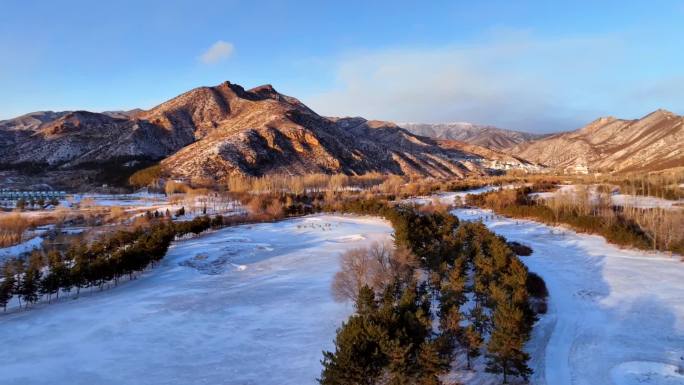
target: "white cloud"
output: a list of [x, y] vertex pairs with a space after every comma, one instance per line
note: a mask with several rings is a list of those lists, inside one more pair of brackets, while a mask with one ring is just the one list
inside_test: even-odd
[[621, 40], [614, 37], [601, 37], [554, 39], [538, 39], [524, 32], [496, 36], [494, 40], [463, 46], [386, 50], [348, 55], [339, 59], [335, 66], [337, 84], [334, 88], [307, 98], [307, 102], [320, 113], [328, 115], [352, 115], [385, 120], [430, 122], [463, 121], [491, 124], [514, 129], [542, 132], [556, 131], [576, 128], [604, 112], [595, 103], [596, 99], [606, 98], [606, 90], [616, 82], [611, 77], [611, 69], [624, 64], [624, 46]]
[[215, 64], [228, 58], [233, 54], [234, 50], [234, 44], [220, 40], [219, 40], [206, 50], [199, 58], [202, 63], [207, 64]]

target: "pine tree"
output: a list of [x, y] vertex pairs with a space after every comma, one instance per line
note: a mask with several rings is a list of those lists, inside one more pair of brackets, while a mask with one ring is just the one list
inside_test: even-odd
[[530, 356], [523, 349], [527, 336], [525, 332], [524, 317], [522, 310], [508, 303], [499, 303], [496, 308], [493, 317], [493, 328], [487, 348], [488, 352], [487, 371], [495, 373], [502, 373], [504, 382], [507, 383], [508, 375], [517, 375], [527, 379], [531, 373], [531, 369], [527, 365]]
[[51, 251], [48, 255], [49, 267], [48, 273], [43, 278], [40, 283], [40, 293], [48, 296], [48, 302], [50, 302], [52, 294], [59, 293], [59, 291], [62, 279], [60, 275], [63, 273], [63, 262], [61, 261], [61, 257], [59, 253], [55, 251]]
[[355, 306], [358, 314], [365, 317], [371, 317], [377, 310], [377, 304], [375, 300], [375, 295], [372, 289], [369, 286], [365, 285], [359, 289]]
[[445, 310], [441, 311], [440, 318], [440, 327], [444, 335], [448, 337], [451, 341], [455, 341], [462, 332], [462, 328], [460, 324], [462, 319], [461, 314], [456, 306], [452, 306]]
[[380, 347], [387, 337], [383, 329], [361, 316], [355, 314], [339, 329], [335, 341], [335, 352], [324, 352], [324, 357], [321, 362], [323, 366], [321, 377], [318, 382], [324, 385], [347, 385], [351, 384], [368, 385], [376, 385], [387, 362], [387, 358]]
[[21, 285], [19, 292], [21, 296], [27, 304], [36, 302], [38, 299], [38, 295], [40, 283], [41, 272], [38, 266], [31, 265], [26, 271], [22, 280]]
[[418, 351], [417, 362], [417, 378], [415, 384], [420, 385], [441, 385], [442, 383], [438, 376], [445, 371], [448, 366], [448, 363], [440, 357], [438, 350], [434, 342], [426, 341], [420, 347]]
[[467, 364], [467, 369], [471, 370], [472, 364], [471, 366], [472, 359], [480, 355], [480, 348], [483, 342], [483, 339], [481, 335], [472, 324], [464, 328], [463, 332], [460, 336], [460, 341], [462, 345], [466, 350]]
[[478, 305], [472, 308], [469, 314], [469, 320], [476, 330], [480, 335], [485, 335], [489, 331], [490, 327], [490, 321], [482, 306]]
[[16, 289], [15, 285], [16, 283], [15, 274], [10, 263], [6, 263], [3, 267], [2, 274], [3, 281], [0, 284], [0, 306], [2, 306], [4, 311], [6, 311], [6, 308], [9, 301], [13, 296]]

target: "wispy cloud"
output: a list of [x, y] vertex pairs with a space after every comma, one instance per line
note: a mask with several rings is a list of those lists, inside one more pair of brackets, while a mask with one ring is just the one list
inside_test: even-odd
[[220, 40], [210, 46], [199, 58], [200, 61], [205, 64], [215, 64], [224, 60], [228, 58], [233, 54], [234, 50], [234, 44]]
[[335, 66], [337, 84], [335, 88], [312, 96], [306, 101], [323, 115], [359, 115], [372, 118], [402, 121], [442, 122], [457, 120], [493, 124], [509, 128], [541, 132], [548, 132], [575, 128], [593, 119], [603, 111], [591, 99], [605, 97], [604, 88], [612, 86], [611, 70], [624, 64], [624, 45], [620, 39], [610, 36], [548, 39], [538, 38], [526, 32], [499, 35], [489, 41], [463, 46], [387, 50], [349, 55], [339, 58]]

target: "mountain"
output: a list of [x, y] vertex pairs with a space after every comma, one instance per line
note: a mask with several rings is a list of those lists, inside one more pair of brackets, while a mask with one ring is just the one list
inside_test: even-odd
[[455, 140], [476, 145], [495, 150], [500, 150], [514, 146], [521, 143], [541, 138], [543, 135], [534, 134], [497, 128], [492, 126], [480, 125], [463, 122], [456, 122], [454, 123], [428, 124], [418, 123], [399, 123], [400, 126], [418, 135], [426, 136], [438, 139]]
[[66, 168], [89, 163], [107, 162], [117, 160], [142, 158], [153, 159], [166, 156], [192, 141], [192, 136], [180, 137], [144, 120], [116, 117], [105, 114], [82, 111], [31, 114], [7, 121], [0, 122], [0, 140], [4, 149], [0, 155], [0, 165], [16, 165], [27, 164]]
[[192, 127], [198, 140], [162, 161], [163, 169], [175, 176], [217, 178], [233, 174], [254, 175], [278, 174], [335, 173], [359, 174], [373, 172], [441, 177], [461, 176], [482, 170], [473, 162], [476, 157], [459, 151], [443, 149], [432, 139], [419, 137], [391, 123], [354, 118], [331, 118], [320, 116], [296, 99], [276, 92], [270, 84], [246, 91], [238, 85], [224, 83], [216, 87], [206, 87], [193, 90], [144, 113], [140, 116], [165, 127]]
[[660, 170], [684, 165], [684, 117], [664, 110], [658, 110], [639, 119], [627, 120], [606, 117], [600, 118], [575, 131], [557, 134], [534, 141], [520, 144], [507, 150], [508, 153], [555, 168], [581, 167], [585, 166], [591, 171], [612, 171], [616, 172]]
[[434, 139], [418, 136], [390, 122], [370, 121], [360, 118], [332, 118], [320, 116], [296, 99], [279, 93], [270, 84], [247, 90], [236, 84], [225, 82], [217, 86], [196, 88], [146, 111], [138, 110], [97, 113], [83, 111], [39, 112], [0, 122], [0, 166], [5, 169], [25, 170], [29, 165], [32, 170], [78, 170], [85, 167], [96, 168], [100, 165], [130, 165], [140, 162], [161, 161], [163, 171], [172, 177], [217, 179], [236, 174], [257, 176], [271, 174], [339, 173], [358, 174], [373, 172], [440, 177], [458, 177], [486, 172], [481, 156], [456, 148], [443, 147]]
[[507, 153], [476, 145], [454, 140], [438, 139], [437, 143], [443, 148], [455, 150], [479, 156], [481, 159], [480, 163], [487, 168], [493, 170], [508, 170], [517, 169], [529, 172], [538, 172], [545, 168], [541, 165]]

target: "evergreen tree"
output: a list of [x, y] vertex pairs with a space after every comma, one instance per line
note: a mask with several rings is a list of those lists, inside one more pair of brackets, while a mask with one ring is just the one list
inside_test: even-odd
[[382, 352], [381, 344], [387, 337], [384, 330], [360, 315], [353, 315], [338, 331], [335, 341], [335, 352], [324, 352], [324, 357], [321, 362], [323, 366], [321, 377], [318, 382], [324, 385], [376, 385], [387, 362], [387, 356]]
[[375, 295], [372, 289], [368, 286], [364, 284], [359, 290], [355, 306], [358, 314], [365, 317], [372, 317], [377, 310], [377, 305], [375, 299]]
[[38, 295], [40, 284], [41, 272], [39, 266], [30, 265], [24, 274], [19, 292], [21, 298], [23, 298], [27, 305], [30, 303], [35, 303], [38, 299]]
[[495, 373], [502, 373], [504, 382], [507, 383], [508, 375], [517, 375], [527, 379], [531, 373], [531, 369], [527, 365], [530, 356], [522, 349], [527, 338], [525, 333], [524, 318], [522, 310], [510, 304], [504, 303], [499, 303], [496, 308], [493, 317], [493, 328], [487, 348], [488, 352], [487, 371]]
[[58, 295], [62, 280], [61, 274], [63, 274], [63, 263], [60, 254], [55, 251], [51, 251], [48, 255], [48, 265], [49, 267], [48, 272], [42, 279], [40, 283], [40, 293], [44, 295], [48, 295], [48, 302], [50, 302], [52, 295], [56, 293]]
[[460, 341], [462, 345], [466, 350], [467, 364], [467, 369], [471, 369], [472, 365], [471, 366], [472, 359], [480, 355], [480, 348], [483, 342], [483, 339], [481, 335], [472, 324], [464, 328], [463, 332], [460, 336]]
[[2, 306], [4, 311], [6, 311], [7, 304], [14, 294], [16, 289], [15, 285], [16, 283], [15, 274], [12, 268], [11, 263], [8, 262], [3, 265], [2, 276], [3, 280], [0, 284], [0, 306]]
[[418, 385], [441, 385], [442, 383], [438, 376], [448, 368], [448, 361], [441, 358], [437, 347], [434, 342], [426, 341], [419, 348], [417, 359], [417, 364], [418, 368], [416, 381], [414, 383]]
[[485, 335], [489, 331], [490, 327], [490, 321], [482, 306], [478, 305], [472, 308], [469, 314], [469, 320], [476, 330], [480, 335]]

